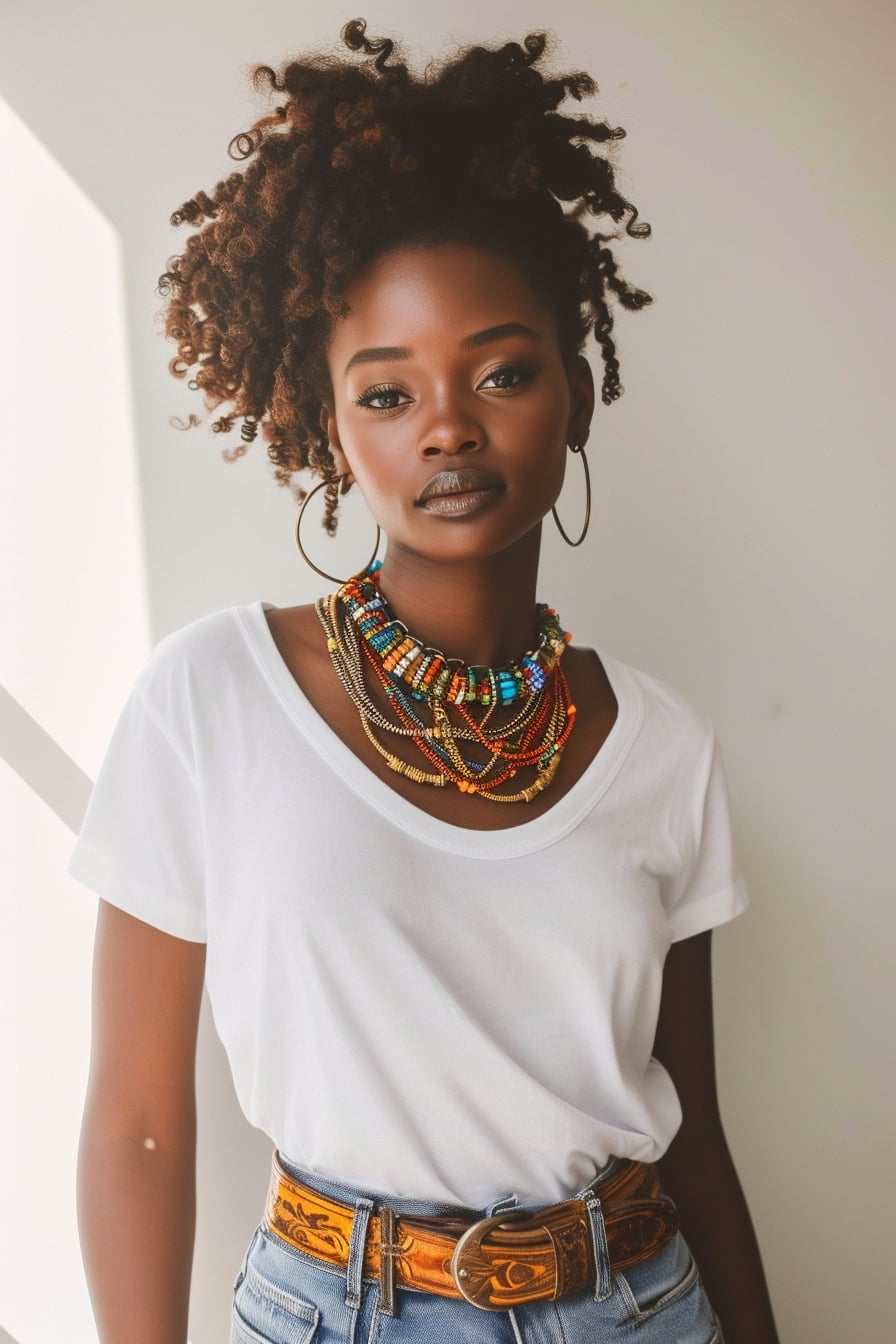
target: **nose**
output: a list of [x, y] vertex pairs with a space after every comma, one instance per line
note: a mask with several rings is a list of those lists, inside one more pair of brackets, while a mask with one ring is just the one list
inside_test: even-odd
[[421, 433], [418, 442], [418, 455], [427, 460], [441, 455], [453, 456], [478, 450], [483, 445], [485, 437], [482, 428], [456, 406], [445, 405], [434, 412]]

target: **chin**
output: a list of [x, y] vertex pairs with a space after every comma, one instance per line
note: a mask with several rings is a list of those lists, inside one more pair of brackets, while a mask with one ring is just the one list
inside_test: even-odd
[[534, 546], [537, 550], [540, 540], [541, 522], [523, 531], [478, 527], [453, 523], [446, 527], [443, 537], [391, 536], [389, 545], [424, 559], [429, 563], [452, 564], [480, 562], [505, 556], [509, 551], [521, 556]]

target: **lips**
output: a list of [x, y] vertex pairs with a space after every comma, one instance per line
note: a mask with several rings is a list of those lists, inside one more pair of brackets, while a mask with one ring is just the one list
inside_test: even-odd
[[467, 468], [463, 469], [443, 471], [434, 476], [426, 485], [416, 501], [419, 506], [436, 499], [449, 498], [455, 496], [476, 494], [484, 492], [503, 492], [506, 484], [498, 475], [478, 468]]

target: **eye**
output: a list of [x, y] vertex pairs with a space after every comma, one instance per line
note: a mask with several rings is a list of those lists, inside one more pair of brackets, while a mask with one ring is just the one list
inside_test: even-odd
[[512, 391], [532, 381], [540, 371], [540, 367], [524, 364], [504, 364], [490, 372], [479, 386], [479, 388], [487, 388], [490, 383], [495, 390]]
[[352, 399], [354, 405], [369, 408], [374, 411], [381, 412], [391, 411], [398, 408], [399, 404], [397, 398], [403, 395], [401, 389], [393, 385], [383, 384], [368, 389], [358, 397]]

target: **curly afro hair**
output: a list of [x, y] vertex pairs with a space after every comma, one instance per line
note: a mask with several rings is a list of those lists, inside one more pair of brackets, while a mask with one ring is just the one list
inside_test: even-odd
[[278, 484], [289, 487], [299, 503], [307, 492], [291, 477], [306, 469], [329, 481], [324, 527], [335, 532], [338, 497], [334, 465], [320, 421], [322, 406], [333, 404], [325, 353], [331, 324], [348, 310], [343, 293], [362, 268], [380, 254], [406, 243], [462, 242], [488, 246], [517, 261], [531, 283], [554, 306], [563, 358], [572, 363], [592, 330], [603, 360], [602, 400], [608, 405], [622, 393], [609, 301], [638, 310], [652, 297], [623, 280], [608, 242], [620, 235], [587, 230], [583, 216], [608, 217], [633, 237], [648, 237], [651, 228], [615, 187], [612, 164], [592, 147], [623, 138], [624, 130], [582, 115], [557, 111], [568, 95], [578, 102], [598, 89], [586, 72], [549, 77], [537, 68], [547, 48], [547, 35], [538, 32], [495, 49], [472, 46], [416, 78], [394, 56], [393, 40], [367, 37], [363, 18], [343, 27], [342, 40], [355, 57], [316, 55], [287, 62], [279, 72], [265, 65], [254, 68], [254, 83], [284, 100], [229, 144], [230, 156], [245, 163], [208, 193], [201, 191], [172, 214], [172, 224], [197, 228], [159, 280], [166, 335], [178, 343], [170, 371], [203, 393], [208, 410], [225, 407], [211, 427], [227, 434], [242, 417], [241, 442], [223, 454], [230, 462], [243, 455], [261, 430]]

